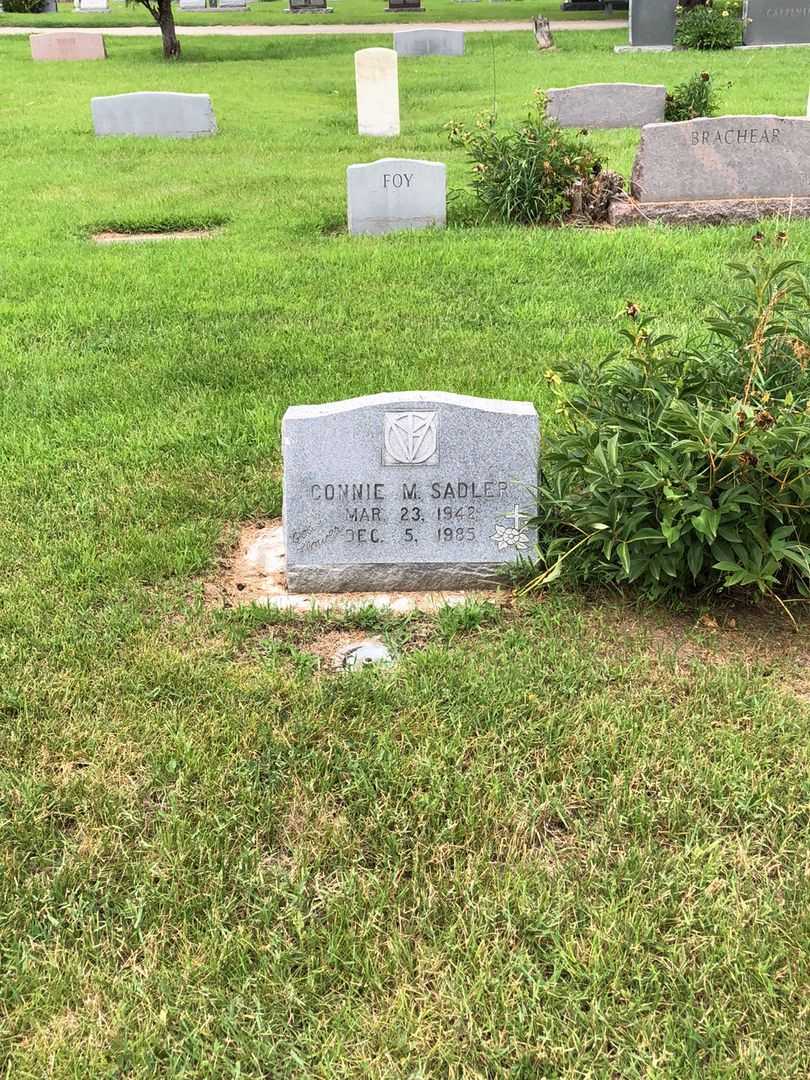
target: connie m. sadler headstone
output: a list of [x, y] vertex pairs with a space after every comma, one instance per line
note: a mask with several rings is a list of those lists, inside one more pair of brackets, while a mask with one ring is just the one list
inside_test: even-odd
[[125, 94], [92, 98], [91, 107], [95, 134], [99, 136], [126, 136], [188, 138], [214, 134], [217, 130], [210, 95], [167, 92], [135, 92]]
[[791, 44], [810, 44], [810, 5], [806, 1], [792, 4], [782, 0], [747, 0], [744, 6], [744, 22], [743, 41], [746, 46], [784, 45]]
[[288, 590], [295, 593], [390, 590], [426, 590], [493, 585], [507, 564], [532, 550], [537, 538], [527, 522], [535, 515], [539, 432], [539, 419], [531, 403], [482, 399], [447, 393], [386, 393], [323, 405], [290, 407], [284, 416], [282, 434], [284, 465], [284, 525]]
[[432, 227], [443, 227], [446, 223], [446, 166], [442, 163], [408, 159], [385, 158], [372, 163], [350, 165], [347, 170], [347, 191], [348, 225], [350, 234], [382, 234], [395, 231]]
[[666, 87], [662, 85], [616, 83], [612, 84], [588, 84], [559, 89], [553, 88], [546, 91], [547, 103], [546, 114], [564, 127], [603, 129], [639, 127], [664, 120], [666, 99]]
[[610, 219], [615, 225], [641, 220], [668, 220], [676, 222], [753, 220], [777, 212], [795, 216], [808, 216], [810, 209], [810, 119], [764, 115], [703, 118], [677, 123], [644, 126], [633, 170], [630, 200], [615, 200], [610, 207]]
[[397, 53], [393, 50], [381, 48], [366, 48], [355, 53], [355, 66], [358, 130], [359, 134], [382, 137], [399, 135], [400, 129]]

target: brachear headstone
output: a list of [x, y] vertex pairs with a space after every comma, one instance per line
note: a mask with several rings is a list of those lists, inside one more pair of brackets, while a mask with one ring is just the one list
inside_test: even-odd
[[311, 12], [316, 13], [328, 14], [333, 13], [334, 9], [327, 6], [326, 0], [289, 0], [289, 5], [285, 12], [294, 14]]
[[446, 226], [446, 167], [443, 163], [406, 159], [386, 158], [367, 164], [357, 164], [347, 167], [347, 190], [348, 226], [350, 234], [381, 234], [402, 230]]
[[783, 0], [746, 0], [744, 8], [744, 20], [743, 43], [747, 46], [781, 45], [794, 44], [810, 44], [810, 5], [806, 1], [795, 4], [787, 3]]
[[547, 103], [547, 115], [564, 127], [598, 129], [633, 128], [664, 121], [666, 98], [666, 87], [662, 85], [618, 84], [589, 84], [559, 89], [553, 88], [546, 91]]
[[103, 35], [99, 33], [77, 33], [58, 31], [31, 34], [29, 38], [32, 59], [36, 61], [64, 61], [103, 60], [107, 58]]
[[539, 434], [539, 418], [531, 403], [482, 399], [447, 393], [407, 392], [380, 394], [322, 405], [289, 407], [284, 417], [282, 432], [284, 467], [284, 525], [288, 590], [293, 593], [394, 590], [431, 590], [492, 584], [505, 565], [532, 551], [537, 538], [527, 522], [535, 515]]
[[806, 217], [810, 210], [810, 119], [765, 115], [704, 118], [677, 123], [655, 124], [643, 127], [632, 175], [631, 200], [613, 200], [609, 217], [614, 225], [643, 220], [697, 221], [712, 222], [752, 220], [774, 213]]
[[182, 138], [210, 135], [217, 131], [210, 95], [166, 92], [135, 92], [126, 94], [92, 98], [91, 103], [94, 128], [96, 136], [152, 136]]
[[430, 55], [463, 56], [465, 51], [464, 31], [436, 28], [418, 28], [398, 31], [394, 33], [394, 47], [398, 56], [425, 56]]
[[[629, 48], [672, 50], [676, 27], [676, 3], [672, 0], [630, 0], [629, 25]], [[619, 45], [618, 50], [628, 48]]]
[[385, 13], [410, 12], [420, 12], [425, 10], [421, 5], [421, 0], [388, 0], [388, 6]]
[[400, 131], [397, 53], [393, 50], [381, 48], [366, 48], [355, 53], [355, 65], [358, 129], [359, 134], [384, 137], [398, 135]]

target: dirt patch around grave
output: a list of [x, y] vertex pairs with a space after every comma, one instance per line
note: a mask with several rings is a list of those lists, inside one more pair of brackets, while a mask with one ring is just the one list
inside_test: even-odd
[[458, 606], [470, 600], [487, 601], [501, 605], [512, 598], [509, 588], [487, 590], [358, 592], [295, 594], [287, 592], [284, 565], [283, 533], [280, 518], [266, 521], [250, 522], [242, 526], [236, 544], [228, 549], [224, 545], [215, 576], [203, 585], [206, 602], [213, 606], [232, 607], [247, 604], [258, 604], [285, 611], [303, 612], [372, 608], [400, 615], [416, 611], [431, 613], [444, 606]]
[[[334, 657], [347, 646], [392, 627], [407, 625], [407, 632], [393, 634], [393, 648], [398, 655], [424, 647], [436, 634], [435, 614], [451, 596], [450, 605], [472, 601], [493, 603], [500, 610], [499, 623], [504, 627], [529, 615], [549, 594], [516, 601], [509, 589], [471, 593], [389, 593], [321, 594], [298, 597], [300, 604], [287, 602], [280, 519], [255, 520], [226, 531], [215, 571], [202, 585], [206, 608], [220, 610], [254, 604], [305, 617], [285, 618], [259, 626], [238, 651], [240, 662], [253, 662], [262, 643], [314, 657], [318, 671], [333, 672]], [[668, 685], [672, 675], [687, 676], [694, 665], [716, 667], [736, 663], [794, 698], [810, 704], [810, 613], [801, 604], [792, 605], [798, 631], [775, 605], [749, 604], [733, 600], [686, 604], [680, 609], [649, 604], [633, 597], [604, 592], [570, 593], [569, 598], [584, 619], [583, 646], [629, 661], [640, 657], [651, 662], [650, 677]], [[367, 615], [374, 607], [380, 612], [378, 621]]]
[[107, 231], [92, 234], [91, 240], [98, 245], [127, 244], [141, 244], [168, 240], [189, 239], [201, 239], [213, 237], [220, 234], [222, 230], [218, 227], [213, 229], [205, 228], [147, 232], [129, 232]]

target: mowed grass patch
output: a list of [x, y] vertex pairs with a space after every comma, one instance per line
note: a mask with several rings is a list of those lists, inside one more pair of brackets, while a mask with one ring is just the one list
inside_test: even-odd
[[[470, 38], [465, 59], [401, 61], [403, 136], [373, 142], [354, 134], [353, 49], [384, 40], [189, 42], [181, 66], [163, 65], [157, 42], [112, 40], [105, 64], [31, 64], [24, 41], [0, 42], [0, 168], [13, 197], [0, 219], [0, 568], [0, 969], [0, 1053], [8, 1075], [180, 1077], [644, 1076], [801, 1077], [807, 1068], [807, 711], [786, 661], [664, 664], [602, 614], [602, 602], [559, 596], [467, 629], [442, 623], [392, 669], [320, 680], [309, 665], [242, 634], [244, 615], [210, 612], [200, 591], [228, 526], [281, 512], [279, 422], [287, 405], [394, 389], [429, 388], [536, 401], [551, 432], [544, 374], [560, 356], [600, 357], [616, 345], [617, 314], [630, 297], [683, 334], [729, 289], [728, 260], [745, 258], [753, 229], [526, 230], [452, 223], [445, 233], [355, 239], [322, 230], [345, 215], [345, 166], [391, 154], [447, 160], [452, 188], [467, 182], [463, 156], [447, 148], [443, 124], [491, 106], [493, 49], [501, 117], [517, 122], [533, 88], [596, 80], [677, 82], [701, 65], [732, 81], [727, 111], [800, 113], [805, 89], [800, 50], [711, 58], [613, 56], [620, 34], [569, 35], [555, 54], [538, 57], [528, 34]], [[210, 92], [221, 133], [194, 141], [97, 140], [91, 135], [89, 97], [141, 88]], [[88, 238], [94, 224], [228, 220], [210, 242], [95, 248]], [[612, 166], [629, 171], [637, 134], [595, 134]], [[793, 224], [788, 253], [807, 256], [808, 225]], [[401, 638], [408, 627], [366, 626]]]

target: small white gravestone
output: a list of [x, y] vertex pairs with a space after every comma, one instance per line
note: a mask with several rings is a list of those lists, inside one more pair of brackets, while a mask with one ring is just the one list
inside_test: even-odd
[[394, 47], [398, 56], [423, 56], [430, 55], [463, 56], [465, 51], [464, 32], [459, 30], [432, 28], [418, 28], [394, 32]]
[[446, 166], [442, 163], [407, 159], [385, 158], [372, 163], [350, 165], [347, 170], [348, 225], [350, 234], [382, 234], [400, 230], [421, 229], [432, 226], [444, 227], [446, 223]]
[[206, 4], [205, 0], [179, 0], [179, 6], [181, 11], [202, 11], [206, 10]]
[[78, 0], [73, 9], [80, 13], [89, 13], [93, 14], [102, 13], [108, 13], [110, 10], [107, 0]]
[[386, 137], [399, 135], [400, 131], [397, 55], [394, 50], [381, 48], [366, 48], [355, 53], [355, 62], [358, 132], [362, 135]]
[[210, 95], [166, 92], [135, 92], [126, 94], [92, 98], [91, 103], [94, 131], [97, 136], [123, 136], [187, 138], [214, 134], [217, 130]]

